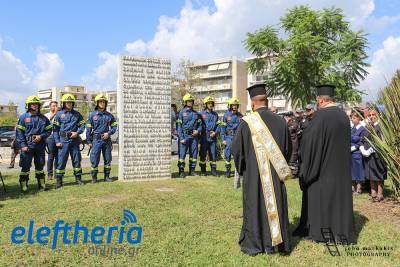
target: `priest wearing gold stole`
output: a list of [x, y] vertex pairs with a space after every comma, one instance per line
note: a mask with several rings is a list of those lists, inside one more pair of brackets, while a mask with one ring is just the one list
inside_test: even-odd
[[252, 113], [244, 117], [233, 139], [232, 150], [236, 168], [240, 175], [243, 175], [243, 222], [239, 242], [242, 252], [252, 256], [262, 253], [271, 253], [278, 252], [282, 254], [290, 253], [288, 208], [287, 197], [284, 181], [291, 176], [291, 171], [287, 163], [291, 153], [291, 141], [287, 124], [284, 118], [267, 110], [267, 96], [265, 84], [255, 84], [247, 89], [251, 99]]

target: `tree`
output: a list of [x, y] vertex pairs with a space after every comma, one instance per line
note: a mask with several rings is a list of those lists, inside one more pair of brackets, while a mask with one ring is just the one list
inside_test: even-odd
[[76, 108], [81, 114], [84, 118], [87, 118], [89, 114], [92, 109], [91, 105], [88, 103], [81, 103], [83, 104]]
[[196, 72], [193, 62], [189, 60], [182, 59], [175, 69], [172, 74], [172, 94], [171, 98], [172, 103], [177, 104], [178, 110], [182, 103], [182, 97], [187, 93], [191, 93], [195, 98], [195, 108], [203, 107], [202, 106], [201, 98], [199, 94], [195, 89], [195, 86], [200, 86], [201, 80]]
[[258, 74], [268, 72], [265, 83], [273, 96], [284, 95], [295, 103], [303, 105], [315, 99], [315, 88], [318, 84], [331, 83], [337, 87], [336, 96], [339, 101], [360, 101], [362, 92], [354, 89], [368, 73], [365, 68], [369, 65], [364, 61], [368, 58], [366, 52], [367, 43], [366, 34], [362, 31], [355, 32], [349, 29], [349, 23], [345, 20], [342, 10], [337, 8], [324, 9], [315, 11], [306, 6], [299, 6], [290, 10], [281, 20], [281, 27], [285, 33], [285, 38], [280, 37], [277, 29], [272, 26], [267, 26], [258, 30], [254, 33], [248, 33], [245, 42], [245, 48], [256, 57], [248, 61], [248, 68], [251, 73]]

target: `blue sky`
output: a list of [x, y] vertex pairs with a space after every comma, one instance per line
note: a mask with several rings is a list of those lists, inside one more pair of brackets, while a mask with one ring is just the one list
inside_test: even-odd
[[400, 66], [400, 1], [390, 0], [293, 0], [283, 1], [261, 0], [220, 0], [122, 1], [50, 1], [46, 0], [30, 1], [15, 1], [0, 2], [0, 92], [2, 96], [1, 102], [16, 101], [20, 103], [28, 94], [35, 92], [37, 88], [75, 84], [84, 84], [90, 89], [116, 89], [116, 61], [118, 53], [127, 53], [136, 55], [159, 56], [171, 58], [176, 64], [182, 57], [194, 60], [206, 60], [215, 58], [236, 56], [242, 58], [248, 56], [242, 44], [246, 33], [268, 24], [276, 24], [287, 9], [299, 4], [307, 4], [314, 8], [330, 7], [334, 5], [343, 9], [346, 16], [350, 21], [353, 29], [364, 29], [369, 35], [370, 46], [368, 50], [371, 74], [359, 87], [370, 95], [366, 98], [374, 98], [379, 88], [384, 85], [385, 77], [390, 77], [394, 70]]

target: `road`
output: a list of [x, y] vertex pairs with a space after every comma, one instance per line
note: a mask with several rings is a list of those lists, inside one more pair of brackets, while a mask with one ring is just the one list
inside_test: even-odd
[[[11, 150], [9, 147], [0, 147], [0, 154], [2, 158], [0, 158], [0, 170], [3, 174], [4, 173], [17, 170], [17, 171], [20, 170], [19, 165], [19, 155], [17, 156], [15, 164], [15, 168], [11, 169], [8, 168], [9, 164], [10, 164]], [[81, 166], [84, 167], [90, 167], [90, 161], [88, 156], [87, 155], [88, 149], [86, 146], [85, 148], [81, 153], [82, 157]], [[112, 160], [112, 164], [117, 164], [118, 162], [118, 145], [114, 144], [112, 154], [113, 158]], [[71, 162], [70, 158], [69, 158], [66, 169], [71, 168], [72, 168]], [[100, 165], [101, 167], [103, 163], [102, 157], [101, 156]], [[34, 166], [32, 161], [32, 164], [31, 171], [34, 170]], [[47, 153], [46, 155], [46, 163], [47, 161]], [[44, 169], [46, 170], [46, 166]]]

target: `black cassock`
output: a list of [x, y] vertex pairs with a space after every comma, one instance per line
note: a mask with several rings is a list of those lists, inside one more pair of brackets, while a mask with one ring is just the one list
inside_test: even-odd
[[300, 150], [302, 162], [300, 168], [300, 186], [303, 192], [301, 217], [299, 225], [295, 231], [294, 235], [302, 236], [318, 242], [325, 242], [320, 229], [331, 230], [336, 240], [346, 241], [351, 244], [356, 242], [353, 210], [352, 191], [351, 187], [352, 183], [351, 170], [351, 147], [350, 143], [351, 137], [350, 121], [346, 114], [336, 106], [322, 108], [316, 112], [308, 127], [304, 131]]
[[[232, 143], [232, 152], [234, 159], [236, 168], [240, 175], [243, 175], [243, 223], [239, 239], [239, 243], [243, 252], [250, 255], [267, 252], [267, 253], [278, 252], [286, 253], [290, 252], [289, 237], [288, 231], [289, 227], [288, 212], [286, 190], [284, 183], [280, 181], [278, 176], [272, 165], [270, 165], [275, 192], [283, 243], [273, 247], [264, 199], [257, 161], [251, 137], [251, 133], [248, 124], [243, 120], [237, 130]], [[257, 110], [273, 136], [287, 161], [290, 156], [291, 152], [291, 141], [286, 121], [281, 117], [271, 112], [266, 108], [261, 108]]]

